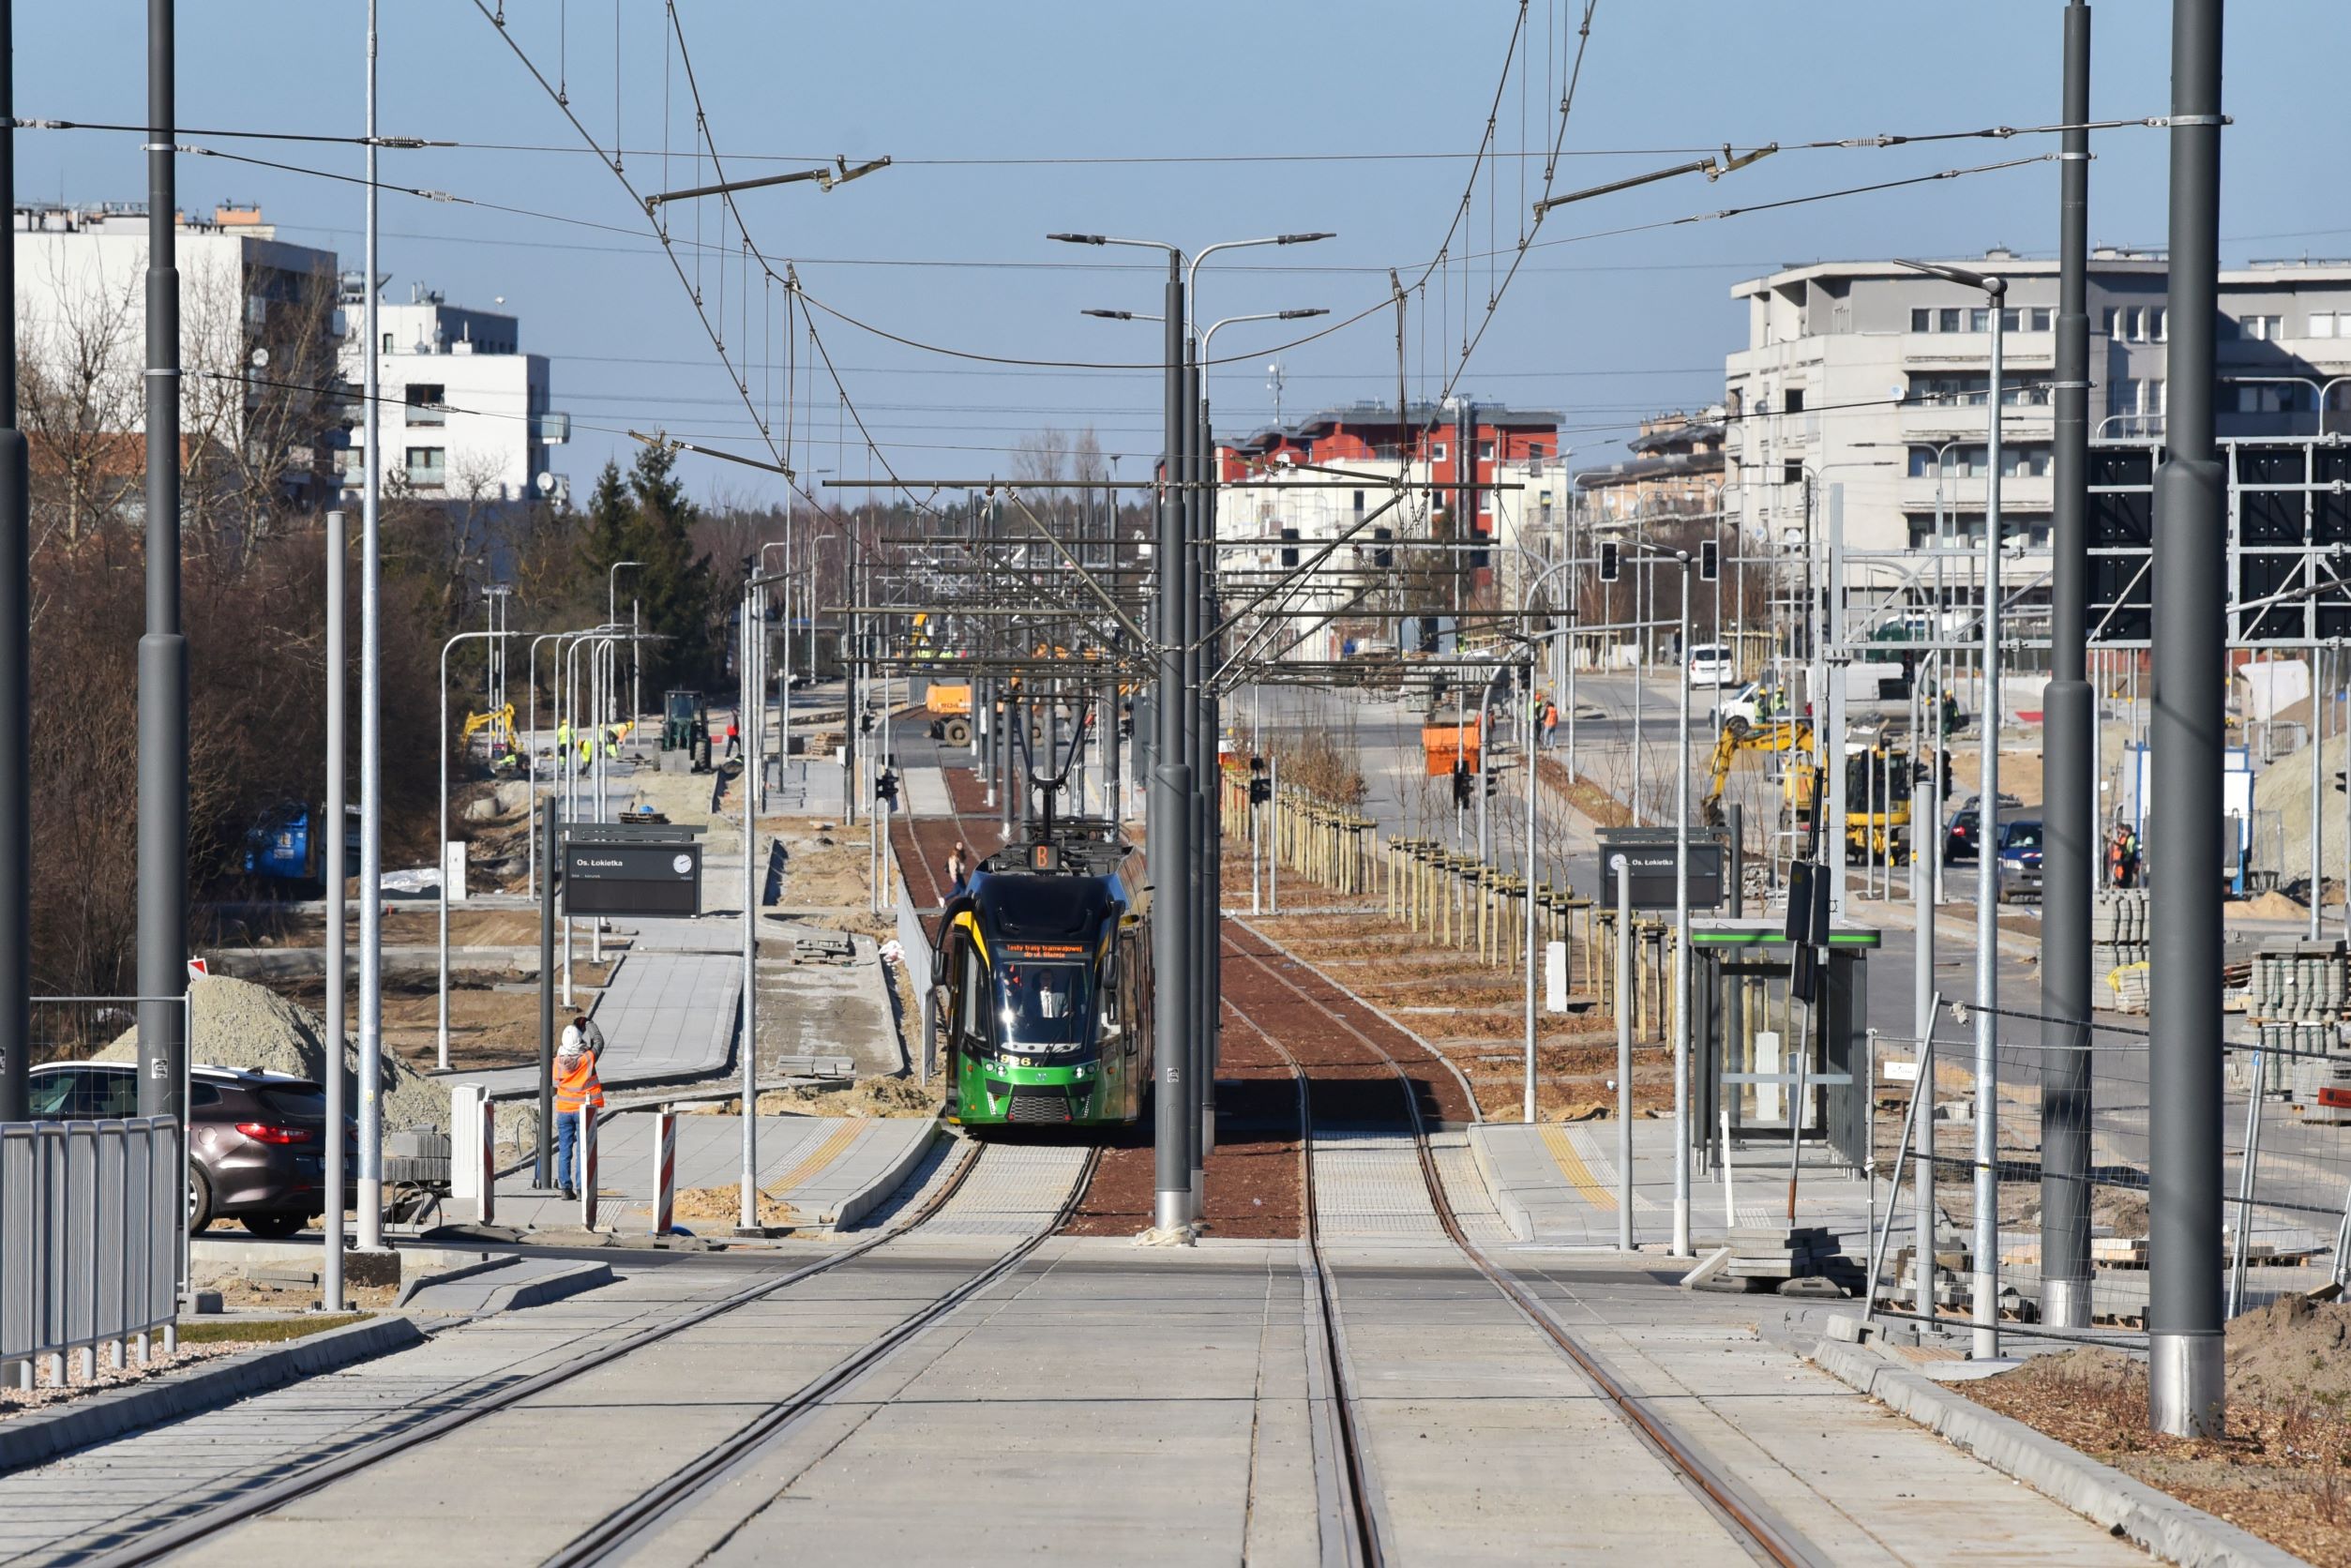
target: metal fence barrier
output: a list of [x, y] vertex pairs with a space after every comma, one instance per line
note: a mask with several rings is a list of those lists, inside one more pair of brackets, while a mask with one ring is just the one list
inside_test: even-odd
[[95, 1374], [97, 1347], [109, 1346], [110, 1365], [124, 1366], [128, 1341], [144, 1360], [149, 1332], [161, 1331], [166, 1351], [174, 1349], [185, 1187], [178, 1124], [173, 1118], [0, 1123], [0, 1364], [23, 1388], [34, 1386], [36, 1358], [48, 1361], [53, 1383], [66, 1380], [65, 1353], [78, 1350], [83, 1378]]

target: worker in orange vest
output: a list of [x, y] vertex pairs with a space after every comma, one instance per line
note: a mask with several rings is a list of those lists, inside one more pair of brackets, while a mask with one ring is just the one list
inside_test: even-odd
[[585, 1013], [579, 1013], [564, 1032], [554, 1063], [554, 1094], [556, 1110], [557, 1185], [566, 1200], [578, 1198], [573, 1179], [574, 1150], [578, 1141], [580, 1108], [588, 1105], [601, 1109], [605, 1102], [597, 1068], [606, 1040]]

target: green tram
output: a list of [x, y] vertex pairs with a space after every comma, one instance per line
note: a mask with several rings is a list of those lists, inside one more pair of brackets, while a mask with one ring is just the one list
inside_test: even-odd
[[981, 863], [964, 893], [942, 911], [932, 981], [942, 996], [948, 1121], [968, 1127], [1017, 1124], [1097, 1126], [1131, 1123], [1141, 1117], [1152, 1075], [1152, 981], [1147, 901], [1123, 865], [1130, 850], [1108, 821], [1079, 818], [1051, 822], [1026, 843], [1010, 846]]

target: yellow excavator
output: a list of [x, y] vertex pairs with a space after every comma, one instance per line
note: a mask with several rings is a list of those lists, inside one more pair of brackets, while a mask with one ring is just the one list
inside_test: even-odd
[[[1817, 852], [1815, 803], [1825, 792], [1815, 755], [1815, 738], [1809, 723], [1796, 718], [1757, 725], [1734, 717], [1723, 726], [1711, 758], [1709, 784], [1700, 807], [1703, 822], [1715, 827], [1723, 824], [1722, 796], [1739, 754], [1751, 750], [1789, 752], [1793, 759], [1783, 775], [1784, 799], [1792, 825], [1806, 833], [1809, 853]], [[1880, 741], [1846, 756], [1845, 831], [1849, 858], [1879, 858], [1890, 864], [1907, 861], [1911, 826], [1909, 764]], [[1872, 772], [1879, 780], [1873, 792]]]

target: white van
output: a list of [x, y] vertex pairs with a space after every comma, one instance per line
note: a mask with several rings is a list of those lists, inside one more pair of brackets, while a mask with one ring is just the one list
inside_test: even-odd
[[1694, 645], [1687, 663], [1688, 680], [1693, 686], [1720, 687], [1736, 682], [1736, 656], [1728, 645], [1711, 643]]

